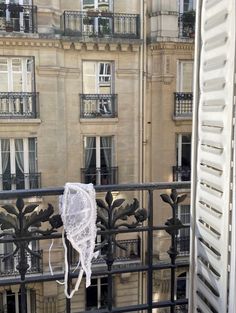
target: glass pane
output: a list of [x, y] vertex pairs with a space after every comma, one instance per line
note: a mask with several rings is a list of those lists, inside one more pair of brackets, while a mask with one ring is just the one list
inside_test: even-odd
[[83, 0], [83, 10], [87, 10], [91, 9], [89, 10], [95, 9], [95, 2], [94, 4], [95, 0]]
[[36, 142], [35, 138], [29, 138], [29, 173], [35, 173], [37, 172], [36, 155]]
[[8, 66], [7, 59], [5, 58], [0, 58], [0, 83], [1, 81], [0, 87], [0, 91], [3, 92], [8, 92]]
[[182, 62], [181, 67], [182, 65], [182, 77], [180, 78], [182, 83], [181, 90], [179, 91], [184, 92], [192, 92], [193, 88], [192, 84], [193, 76], [193, 63], [191, 62]]
[[26, 62], [26, 90], [24, 91], [28, 92], [32, 92], [33, 90], [33, 79], [34, 75], [33, 70], [34, 69], [33, 66], [33, 60], [31, 59], [27, 59]]

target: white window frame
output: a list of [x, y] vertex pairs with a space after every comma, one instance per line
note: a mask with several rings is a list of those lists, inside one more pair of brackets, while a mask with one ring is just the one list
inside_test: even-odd
[[[109, 11], [112, 11], [113, 7], [113, 0], [93, 0], [94, 2], [94, 7], [88, 10], [98, 10], [99, 8], [99, 3], [108, 3], [109, 5]], [[82, 10], [87, 10], [85, 9], [84, 8], [84, 4], [83, 6], [84, 1], [82, 0], [81, 1], [81, 6]]]
[[[183, 13], [184, 11], [184, 1], [186, 0], [179, 0], [179, 13]], [[192, 1], [192, 5], [189, 7], [189, 11], [194, 10], [195, 10], [196, 6], [196, 0], [189, 0], [190, 4]]]
[[183, 65], [187, 63], [187, 64], [191, 64], [193, 67], [193, 60], [178, 60], [177, 65], [177, 92], [183, 92], [183, 85], [184, 71], [184, 67]]
[[[14, 74], [12, 62], [16, 59], [20, 60], [21, 64], [21, 70], [17, 73], [21, 73], [22, 87], [21, 93], [22, 92], [33, 92], [34, 90], [34, 61], [33, 57], [17, 57], [19, 56], [13, 57], [9, 57], [1, 56], [0, 59], [6, 59], [7, 61], [7, 70], [5, 71], [0, 71], [3, 73], [7, 73], [8, 81], [8, 92], [14, 92]], [[27, 90], [27, 77], [28, 73], [31, 73], [31, 91]], [[28, 65], [28, 61], [32, 62], [31, 63], [31, 71], [28, 71], [27, 67]], [[0, 93], [1, 91], [1, 84], [0, 86]]]
[[[24, 163], [23, 161], [24, 167], [24, 174], [28, 174], [30, 173], [29, 168], [29, 139], [31, 138], [0, 138], [0, 175], [3, 175], [2, 168], [2, 152], [1, 139], [8, 139], [10, 142], [10, 163], [11, 175], [16, 175], [16, 155], [15, 144], [15, 140], [20, 139], [24, 140], [23, 141], [23, 147]], [[30, 181], [28, 176], [24, 176], [25, 189], [29, 189], [30, 184], [29, 186]], [[35, 148], [36, 157], [35, 161], [37, 165], [37, 140], [38, 139], [34, 138], [36, 147]], [[3, 182], [1, 178], [0, 180], [0, 190], [4, 189], [3, 188]], [[16, 190], [16, 184], [12, 183], [12, 190]]]

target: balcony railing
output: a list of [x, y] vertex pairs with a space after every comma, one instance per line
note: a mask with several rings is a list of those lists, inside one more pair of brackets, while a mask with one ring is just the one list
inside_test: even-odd
[[185, 93], [187, 92], [178, 92], [174, 93], [174, 117], [177, 118], [192, 118], [193, 104], [193, 93], [191, 92]]
[[188, 166], [173, 166], [173, 180], [176, 181], [190, 181], [191, 177], [191, 168]]
[[32, 92], [0, 92], [0, 119], [5, 118], [15, 119], [20, 118], [26, 119], [31, 118], [38, 118], [39, 116], [38, 99], [38, 93]]
[[64, 35], [69, 36], [75, 36], [102, 37], [100, 38], [107, 37], [119, 38], [140, 39], [140, 19], [139, 15], [135, 14], [126, 14], [105, 12], [89, 11], [85, 12], [71, 11], [65, 11], [62, 16], [61, 22]]
[[17, 174], [11, 174], [7, 173], [7, 174], [0, 175], [0, 190], [5, 190], [24, 189], [35, 189], [40, 188], [41, 184], [41, 173], [26, 173], [15, 175]]
[[117, 95], [115, 94], [81, 94], [80, 97], [80, 117], [83, 118], [112, 118], [117, 117]]
[[0, 3], [0, 31], [13, 32], [32, 33], [36, 33], [37, 31], [37, 8], [36, 6], [28, 5], [10, 4]]
[[118, 181], [118, 167], [111, 167], [109, 168], [106, 167], [102, 168], [87, 168], [89, 169], [82, 168], [81, 171], [81, 176], [82, 182], [87, 183], [92, 183], [95, 185], [105, 185], [116, 184]]
[[179, 15], [178, 21], [179, 31], [179, 37], [182, 38], [194, 38], [195, 36], [195, 11], [187, 11]]
[[[181, 297], [178, 289], [177, 274], [181, 271], [188, 271], [189, 262], [185, 259], [177, 259], [177, 239], [179, 230], [185, 227], [177, 217], [178, 207], [186, 197], [181, 193], [181, 189], [191, 188], [189, 182], [181, 183], [160, 183], [95, 186], [97, 198], [97, 234], [102, 239], [96, 247], [97, 252], [102, 249], [105, 265], [101, 267], [93, 267], [92, 278], [101, 277], [107, 278], [107, 291], [104, 312], [124, 312], [144, 311], [151, 312], [155, 309], [165, 309], [171, 312], [182, 312], [180, 308], [187, 309], [188, 300], [183, 297], [184, 293], [181, 286]], [[49, 240], [49, 246], [53, 238], [59, 240], [62, 236], [61, 230], [62, 222], [60, 215], [54, 213], [53, 206], [47, 202], [57, 203], [58, 199], [53, 199], [63, 193], [64, 188], [49, 188], [49, 189], [5, 191], [0, 192], [0, 199], [5, 202], [1, 207], [1, 221], [0, 228], [9, 234], [1, 233], [0, 244], [13, 243], [18, 249], [20, 258], [16, 267], [19, 272], [18, 276], [9, 278], [5, 276], [0, 279], [0, 286], [20, 285], [20, 298], [21, 313], [27, 313], [26, 285], [36, 285], [43, 282], [46, 289], [48, 281], [63, 280], [65, 271], [61, 270], [51, 275], [47, 270], [40, 274], [30, 275], [30, 260], [25, 253], [30, 242], [37, 241], [39, 246], [44, 242], [42, 246], [46, 246], [45, 240]], [[141, 292], [145, 293], [141, 300], [131, 304], [128, 296], [126, 304], [116, 302], [116, 296], [117, 288], [125, 288], [121, 284], [115, 285], [118, 277], [124, 279], [123, 283], [127, 284], [127, 276], [135, 275], [139, 279], [137, 285], [137, 295]], [[128, 248], [129, 259], [131, 256], [131, 243], [127, 244], [123, 241], [116, 240], [118, 236], [140, 237], [139, 247], [143, 247], [140, 256], [140, 262], [136, 262], [127, 267], [126, 262], [120, 262], [119, 266], [115, 266], [115, 261], [120, 253], [120, 249]], [[170, 256], [164, 261], [158, 261], [154, 254], [159, 255], [154, 242], [155, 235], [158, 231], [165, 232], [170, 239], [165, 246], [159, 244], [160, 248]], [[68, 240], [64, 241], [68, 251], [68, 265], [69, 275], [67, 288], [69, 292], [72, 280], [78, 277], [78, 270], [71, 266], [72, 247]], [[168, 214], [166, 223], [160, 224], [154, 218], [154, 210], [161, 209], [160, 204], [155, 203], [155, 199], [162, 197], [163, 209]], [[63, 299], [64, 307], [63, 312], [72, 313], [71, 299]], [[33, 197], [41, 197], [40, 206], [28, 202]], [[54, 262], [61, 262], [61, 258], [53, 257]], [[163, 283], [159, 280], [161, 276], [165, 277]], [[40, 258], [40, 255], [34, 252], [35, 257]], [[171, 210], [166, 210], [167, 206], [171, 206]], [[73, 313], [76, 309], [73, 302]], [[40, 294], [36, 302], [41, 300]], [[27, 203], [24, 203], [24, 198], [27, 198]], [[130, 200], [121, 199], [122, 196]], [[16, 200], [15, 205], [11, 204]], [[165, 292], [160, 291], [164, 288]], [[131, 280], [133, 289], [133, 280]]]
[[[20, 259], [20, 255], [18, 252], [17, 254], [6, 257], [6, 254], [0, 254], [0, 278], [1, 276], [5, 277], [6, 276], [19, 275], [19, 271], [17, 270], [17, 266], [19, 263]], [[29, 274], [42, 273], [43, 271], [43, 264], [42, 259], [43, 253], [42, 255], [42, 250], [38, 251], [34, 251], [41, 257], [37, 257], [34, 255], [30, 255], [27, 251], [26, 255], [27, 261], [29, 265], [28, 272]]]

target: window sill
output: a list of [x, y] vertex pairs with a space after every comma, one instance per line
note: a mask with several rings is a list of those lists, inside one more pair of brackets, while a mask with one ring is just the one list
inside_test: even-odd
[[39, 124], [41, 123], [41, 119], [37, 118], [9, 118], [11, 119], [5, 118], [1, 118], [0, 116], [0, 124], [4, 125], [7, 124], [5, 125], [12, 124], [25, 124], [29, 125], [33, 124], [31, 125]]

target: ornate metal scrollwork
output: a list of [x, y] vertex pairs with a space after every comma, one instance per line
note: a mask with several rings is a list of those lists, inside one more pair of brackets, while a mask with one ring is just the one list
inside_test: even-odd
[[[127, 229], [135, 228], [141, 225], [147, 218], [147, 212], [144, 208], [139, 208], [139, 202], [135, 197], [131, 204], [127, 204], [123, 206], [125, 199], [119, 199], [113, 200], [113, 196], [110, 191], [106, 193], [105, 199], [106, 203], [100, 199], [96, 199], [99, 210], [98, 211], [97, 224], [98, 228], [104, 231], [115, 230], [123, 228], [129, 228]], [[116, 246], [126, 251], [126, 247], [119, 243], [116, 239], [116, 233], [108, 234], [110, 233], [105, 233], [104, 237], [100, 245], [97, 246], [96, 250], [99, 250], [107, 246], [106, 253], [106, 261], [112, 264], [114, 260], [113, 253], [113, 248]]]
[[[29, 267], [26, 255], [27, 251], [31, 255], [41, 259], [40, 253], [34, 251], [30, 248], [29, 244], [32, 240], [34, 236], [40, 235], [44, 236], [49, 235], [56, 231], [56, 228], [62, 227], [62, 222], [59, 215], [53, 215], [54, 211], [53, 207], [50, 203], [46, 209], [40, 209], [38, 204], [33, 204], [25, 205], [23, 198], [18, 198], [15, 205], [6, 204], [1, 206], [8, 213], [0, 212], [0, 227], [3, 232], [0, 234], [0, 238], [6, 238], [14, 241], [15, 247], [14, 251], [6, 255], [3, 260], [15, 255], [19, 252], [20, 254], [20, 261], [17, 268], [23, 280], [27, 271]], [[49, 222], [50, 228], [44, 230], [39, 228], [45, 222]], [[23, 240], [16, 240], [21, 238]]]

